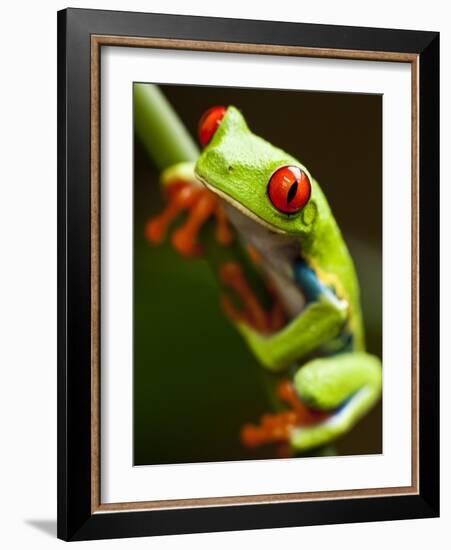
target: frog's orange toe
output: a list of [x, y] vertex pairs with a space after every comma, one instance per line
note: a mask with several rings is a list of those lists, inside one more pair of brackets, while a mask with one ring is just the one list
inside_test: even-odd
[[162, 242], [165, 236], [166, 230], [166, 224], [162, 223], [158, 217], [153, 219], [146, 223], [145, 231], [145, 235], [148, 240], [152, 243], [158, 244]]
[[297, 427], [310, 426], [320, 422], [327, 418], [330, 413], [312, 410], [303, 403], [297, 395], [293, 385], [290, 381], [286, 380], [280, 382], [277, 388], [277, 393], [280, 399], [288, 404], [292, 408], [275, 414], [266, 414], [261, 417], [259, 424], [255, 425], [248, 424], [243, 427], [241, 433], [241, 440], [246, 447], [252, 449], [265, 444], [277, 444], [276, 452], [278, 456], [283, 457], [293, 456], [293, 451], [290, 444], [290, 438], [292, 430]]
[[180, 216], [186, 215], [184, 223], [173, 235], [172, 244], [180, 254], [186, 257], [193, 257], [201, 255], [202, 249], [198, 243], [202, 229], [211, 218], [216, 218], [216, 238], [223, 247], [233, 243], [234, 235], [226, 215], [212, 192], [205, 188], [193, 183], [176, 180], [172, 183], [168, 184], [165, 189], [166, 205], [164, 209], [159, 215], [148, 222], [145, 229], [145, 234], [150, 243], [157, 244], [162, 242], [172, 223]]
[[262, 260], [262, 259], [261, 255], [255, 247], [249, 244], [247, 246], [247, 250], [250, 258], [253, 262], [253, 263], [257, 265], [261, 264]]
[[244, 445], [248, 448], [255, 448], [261, 445], [264, 441], [264, 435], [261, 429], [256, 426], [249, 424], [247, 424], [242, 427], [241, 434], [241, 440]]
[[293, 385], [289, 380], [283, 380], [278, 384], [277, 389], [277, 393], [280, 399], [284, 401], [293, 405], [293, 401], [297, 399]]
[[292, 424], [286, 422], [282, 415], [276, 415], [263, 415], [260, 425], [254, 425], [248, 424], [244, 426], [241, 431], [241, 441], [246, 447], [252, 449], [265, 444], [276, 443], [288, 443]]
[[242, 304], [243, 313], [243, 317], [247, 320], [248, 324], [260, 332], [267, 332], [268, 326], [268, 317], [263, 307], [259, 302], [258, 298], [249, 285], [247, 281], [241, 265], [237, 262], [229, 261], [221, 265], [219, 275], [221, 280], [224, 285], [235, 292]]
[[188, 233], [182, 228], [181, 228], [176, 231], [173, 234], [171, 241], [175, 249], [182, 255], [186, 257], [194, 257], [198, 256], [202, 254], [202, 249], [198, 242], [194, 239], [192, 235]]

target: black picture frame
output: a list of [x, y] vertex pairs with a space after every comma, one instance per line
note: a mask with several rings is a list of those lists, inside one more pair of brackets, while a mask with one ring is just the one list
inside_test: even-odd
[[[58, 537], [65, 540], [79, 540], [280, 527], [434, 517], [439, 516], [439, 33], [429, 32], [183, 16], [76, 9], [68, 9], [58, 12]], [[419, 420], [418, 494], [240, 505], [210, 506], [182, 509], [161, 509], [97, 513], [92, 510], [91, 369], [92, 336], [91, 320], [91, 40], [92, 35], [122, 36], [264, 45], [290, 46], [348, 51], [393, 52], [417, 55], [419, 115], [418, 123], [419, 209], [418, 316], [419, 382], [418, 388]]]

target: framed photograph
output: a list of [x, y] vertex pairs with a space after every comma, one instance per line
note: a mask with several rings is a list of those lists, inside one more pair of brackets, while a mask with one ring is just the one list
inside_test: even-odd
[[431, 517], [439, 515], [438, 205], [439, 197], [439, 34], [431, 32], [70, 9], [58, 13], [58, 192], [59, 207], [58, 537], [77, 540]]

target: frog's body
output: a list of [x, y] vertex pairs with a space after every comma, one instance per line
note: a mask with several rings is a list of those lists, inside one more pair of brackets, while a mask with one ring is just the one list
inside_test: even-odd
[[[277, 372], [295, 367], [294, 384], [300, 399], [314, 408], [334, 412], [317, 425], [291, 429], [290, 441], [294, 448], [302, 450], [325, 443], [348, 430], [379, 398], [381, 391], [381, 367], [378, 359], [365, 353], [364, 335], [359, 295], [359, 286], [353, 262], [327, 201], [318, 184], [300, 162], [251, 132], [240, 112], [230, 106], [212, 139], [198, 159], [195, 169], [196, 177], [223, 201], [229, 219], [244, 239], [256, 249], [261, 257], [263, 268], [273, 282], [289, 316], [289, 324], [273, 335], [262, 335], [243, 323], [237, 323], [238, 328], [264, 367]], [[311, 198], [298, 214], [286, 214], [277, 210], [268, 198], [268, 182], [277, 169], [287, 165], [296, 165], [307, 175], [311, 184]], [[304, 359], [310, 360], [299, 369]]]

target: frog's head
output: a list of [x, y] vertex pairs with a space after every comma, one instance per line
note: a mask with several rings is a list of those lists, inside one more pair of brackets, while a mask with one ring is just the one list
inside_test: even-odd
[[292, 157], [251, 132], [240, 112], [235, 107], [231, 106], [226, 109], [218, 107], [206, 112], [200, 124], [200, 138], [205, 147], [196, 164], [195, 171], [197, 178], [210, 189], [244, 214], [274, 232], [290, 235], [306, 236], [312, 233], [316, 222], [327, 206], [318, 185], [305, 167]]

